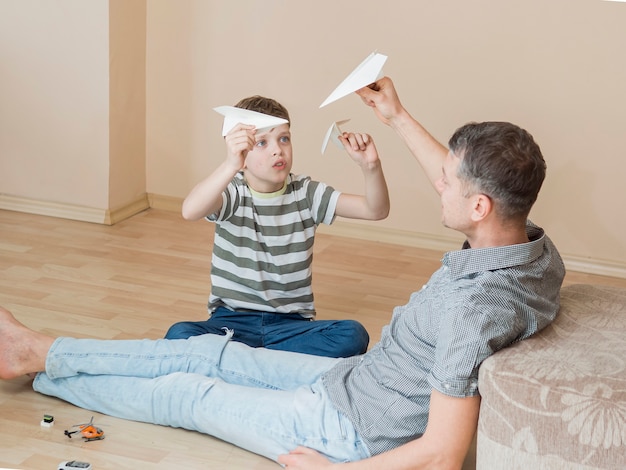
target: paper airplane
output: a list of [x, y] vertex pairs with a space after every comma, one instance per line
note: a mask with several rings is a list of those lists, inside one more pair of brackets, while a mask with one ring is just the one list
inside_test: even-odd
[[320, 109], [330, 103], [373, 83], [383, 76], [382, 72], [382, 68], [388, 56], [373, 52], [360, 64], [349, 75], [328, 97], [320, 106]]
[[230, 106], [221, 106], [212, 109], [225, 116], [222, 131], [222, 136], [224, 136], [239, 123], [255, 126], [258, 130], [272, 128], [279, 125], [288, 123], [289, 121], [285, 119], [241, 108]]
[[339, 136], [343, 133], [342, 132], [339, 126], [344, 124], [351, 119], [345, 119], [347, 120], [338, 121], [333, 123], [328, 130], [325, 136], [320, 153], [324, 154], [327, 146], [330, 141], [334, 142], [338, 147], [342, 149], [344, 148], [342, 142], [339, 140]]

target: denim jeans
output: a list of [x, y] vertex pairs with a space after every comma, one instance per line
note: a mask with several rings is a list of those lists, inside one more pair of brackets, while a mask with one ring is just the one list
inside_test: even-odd
[[225, 329], [234, 331], [233, 340], [245, 343], [249, 346], [311, 354], [328, 357], [348, 357], [366, 352], [370, 340], [367, 331], [359, 322], [352, 320], [318, 320], [312, 321], [297, 314], [285, 314], [266, 312], [246, 312], [234, 311], [219, 306], [208, 320], [193, 322], [189, 321], [176, 323], [170, 327], [165, 336], [168, 339], [183, 339], [208, 333], [223, 334]]
[[46, 369], [35, 377], [33, 388], [38, 392], [60, 398], [77, 406], [121, 418], [183, 428], [208, 434], [274, 460], [301, 444], [316, 449], [334, 461], [353, 461], [368, 457], [369, 453], [352, 424], [333, 407], [319, 376], [336, 364], [338, 359], [251, 347], [230, 340], [230, 334], [222, 336], [208, 334], [184, 340], [102, 340], [59, 338], [53, 344], [46, 359]]

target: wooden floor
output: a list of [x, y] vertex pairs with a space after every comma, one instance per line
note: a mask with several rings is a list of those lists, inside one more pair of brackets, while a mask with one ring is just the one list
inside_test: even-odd
[[[105, 338], [160, 338], [169, 325], [177, 321], [206, 318], [212, 225], [206, 222], [185, 222], [178, 214], [150, 209], [112, 227], [0, 210], [0, 304], [13, 312], [19, 320], [34, 329], [53, 335]], [[61, 461], [75, 459], [91, 462], [95, 470], [128, 468], [155, 469], [277, 469], [277, 464], [207, 436], [183, 430], [121, 420], [91, 412], [33, 392], [28, 378], [0, 382], [0, 467], [41, 470], [52, 469]], [[366, 326], [374, 342], [378, 340], [382, 326], [388, 322], [394, 306], [406, 303], [411, 292], [420, 288], [439, 265], [440, 252], [331, 236], [319, 233], [316, 243], [314, 267], [314, 288], [319, 318], [356, 318]], [[78, 423], [88, 421], [92, 416], [106, 434], [106, 440], [90, 442], [65, 437], [63, 431]], [[626, 280], [568, 272], [566, 284], [578, 282], [626, 286]], [[40, 427], [43, 414], [53, 414], [56, 423], [50, 428]]]

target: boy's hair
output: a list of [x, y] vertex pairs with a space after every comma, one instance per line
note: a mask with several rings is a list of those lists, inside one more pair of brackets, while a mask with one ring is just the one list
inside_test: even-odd
[[522, 128], [507, 122], [468, 123], [457, 130], [449, 140], [449, 147], [452, 153], [461, 158], [457, 176], [465, 183], [468, 191], [477, 191], [485, 194], [496, 201], [496, 213], [505, 218], [526, 218], [536, 200], [545, 177], [546, 165], [540, 149], [530, 134]]
[[254, 95], [243, 99], [238, 102], [235, 107], [241, 108], [273, 116], [285, 119], [290, 122], [289, 115], [287, 109], [276, 100], [258, 95]]

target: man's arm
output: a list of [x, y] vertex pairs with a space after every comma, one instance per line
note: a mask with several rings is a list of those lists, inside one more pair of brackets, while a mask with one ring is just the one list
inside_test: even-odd
[[289, 470], [321, 470], [325, 468], [339, 468], [347, 470], [417, 470], [421, 469], [436, 470], [460, 470], [477, 428], [480, 397], [456, 398], [447, 396], [433, 390], [431, 394], [430, 408], [427, 429], [422, 437], [392, 450], [364, 460], [342, 464], [333, 464], [317, 452], [301, 447], [288, 454], [279, 457], [279, 463], [287, 465]]
[[448, 151], [446, 147], [437, 141], [419, 122], [414, 119], [402, 105], [400, 101], [392, 81], [389, 77], [383, 77], [373, 84], [356, 92], [365, 104], [373, 108], [378, 118], [385, 124], [390, 126], [403, 140], [411, 152], [419, 162], [434, 187], [437, 180], [442, 176], [442, 162]]

